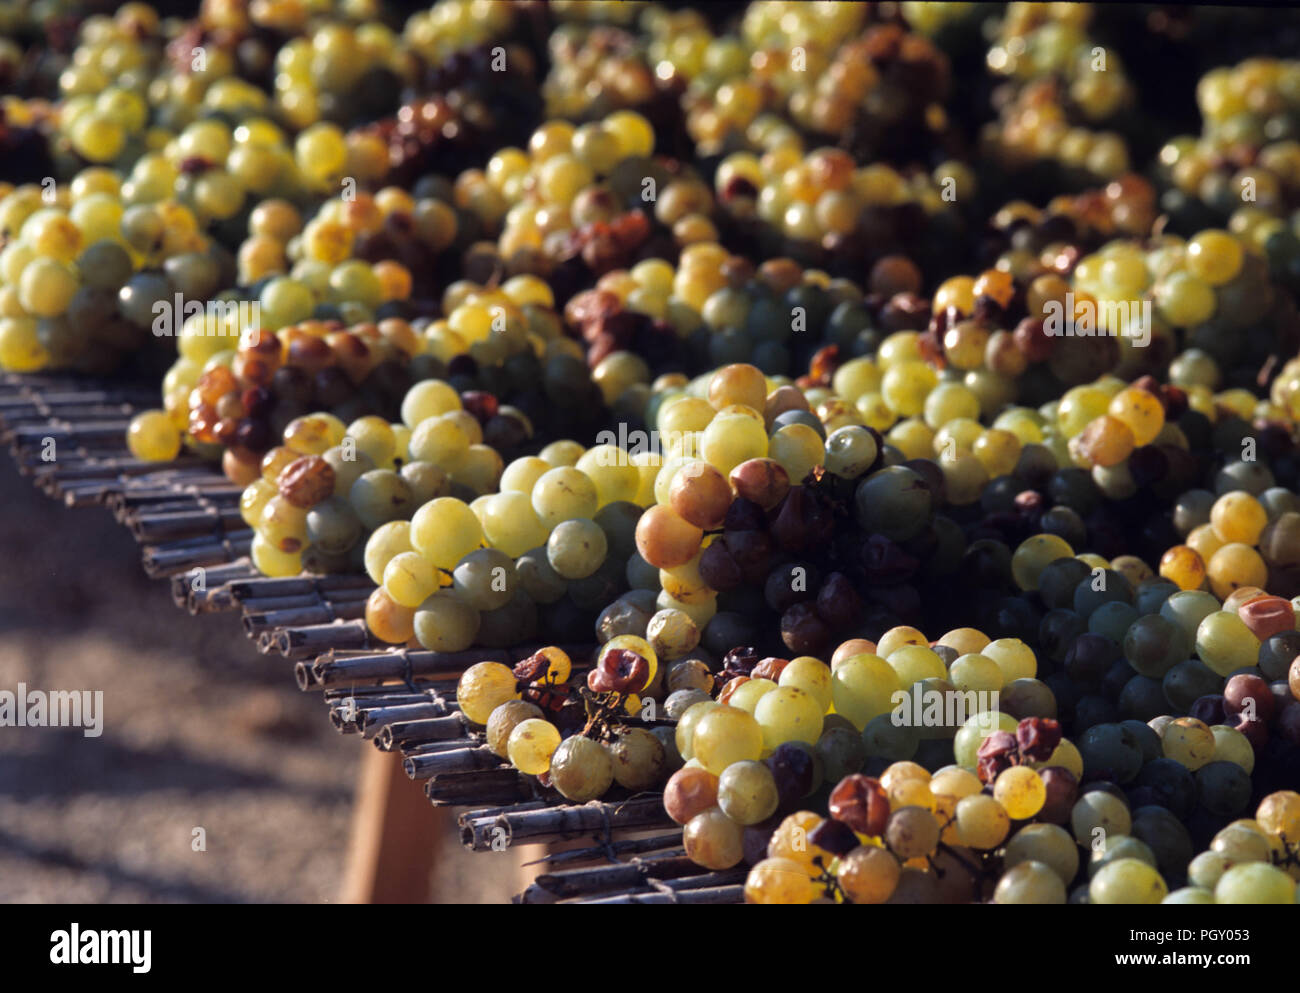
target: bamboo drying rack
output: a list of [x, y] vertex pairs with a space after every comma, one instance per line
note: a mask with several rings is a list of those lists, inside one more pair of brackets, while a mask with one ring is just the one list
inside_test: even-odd
[[[322, 693], [331, 724], [341, 733], [359, 735], [381, 753], [396, 753], [406, 776], [420, 783], [432, 806], [469, 808], [458, 817], [461, 840], [472, 851], [493, 851], [512, 844], [549, 844], [587, 838], [589, 846], [548, 853], [541, 861], [542, 871], [515, 902], [672, 903], [733, 903], [741, 900], [744, 869], [706, 872], [683, 856], [681, 830], [666, 817], [659, 793], [613, 798], [581, 805], [565, 804], [492, 754], [460, 714], [454, 695], [459, 674], [478, 661], [516, 662], [536, 647], [444, 653], [395, 648], [370, 638], [364, 620], [365, 601], [375, 586], [364, 574], [270, 578], [258, 574], [248, 557], [252, 534], [239, 515], [240, 489], [209, 463], [188, 455], [169, 463], [145, 463], [132, 457], [124, 444], [125, 430], [135, 412], [157, 405], [156, 389], [74, 376], [4, 374], [0, 376], [0, 434], [23, 474], [31, 476], [40, 490], [70, 507], [105, 506], [142, 546], [142, 564], [149, 577], [169, 580], [173, 602], [188, 613], [237, 612], [246, 634], [263, 654], [283, 657], [302, 691]], [[385, 823], [402, 815], [388, 792], [379, 791], [376, 802], [388, 809], [370, 811], [377, 836], [394, 837]], [[579, 670], [590, 664], [591, 646], [566, 646]], [[403, 852], [388, 852], [387, 863], [401, 865]]]

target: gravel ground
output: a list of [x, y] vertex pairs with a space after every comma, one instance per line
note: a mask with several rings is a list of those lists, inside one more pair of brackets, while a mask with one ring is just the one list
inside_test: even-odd
[[[103, 735], [87, 738], [80, 729], [0, 727], [0, 902], [334, 902], [338, 897], [361, 741], [332, 731], [318, 696], [299, 693], [283, 660], [258, 656], [231, 615], [189, 617], [171, 605], [166, 585], [143, 576], [135, 543], [101, 508], [67, 510], [35, 491], [5, 457], [0, 462], [0, 682], [0, 690], [102, 690]], [[449, 833], [431, 884], [433, 900], [452, 902], [500, 901], [519, 888], [516, 859], [466, 853]], [[207, 850], [194, 851], [195, 828], [202, 828]]]

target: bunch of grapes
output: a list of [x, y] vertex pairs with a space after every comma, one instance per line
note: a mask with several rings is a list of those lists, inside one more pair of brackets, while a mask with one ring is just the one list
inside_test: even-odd
[[571, 685], [572, 663], [567, 654], [553, 646], [543, 648], [511, 669], [499, 663], [478, 663], [465, 671], [457, 685], [457, 702], [467, 722], [484, 727], [487, 748], [521, 772], [570, 802], [581, 803], [598, 799], [615, 787], [634, 794], [661, 786], [668, 773], [669, 749], [673, 733], [671, 726], [637, 727], [628, 723], [639, 713], [642, 703], [636, 692], [659, 680], [654, 652], [643, 640], [628, 638], [605, 648], [587, 674], [585, 688]]
[[1000, 164], [1021, 170], [1043, 160], [1053, 161], [1066, 176], [1081, 175], [1090, 179], [1114, 180], [1130, 169], [1129, 148], [1123, 135], [1113, 130], [1096, 130], [1107, 123], [1116, 124], [1136, 98], [1117, 51], [1099, 45], [1088, 33], [1091, 5], [1054, 6], [1047, 4], [1019, 4], [1009, 7], [985, 62], [992, 72], [1010, 81], [992, 97], [1000, 119], [985, 126], [981, 135], [984, 152]]

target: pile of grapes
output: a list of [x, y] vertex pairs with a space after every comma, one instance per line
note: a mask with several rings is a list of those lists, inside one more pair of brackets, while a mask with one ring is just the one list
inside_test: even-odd
[[[241, 487], [253, 565], [267, 576], [364, 572], [375, 584], [364, 619], [379, 642], [446, 653], [546, 645], [519, 664], [470, 664], [455, 695], [466, 727], [546, 801], [574, 803], [659, 792], [691, 859], [708, 871], [746, 867], [749, 902], [1297, 902], [1300, 844], [1300, 63], [1283, 55], [1298, 18], [1080, 4], [629, 3], [442, 0], [412, 12], [399, 4], [205, 0], [187, 14], [55, 0], [0, 9], [0, 368], [152, 377], [161, 405], [133, 419], [125, 443], [142, 463], [201, 455]], [[1231, 33], [1231, 65], [1204, 49]]]

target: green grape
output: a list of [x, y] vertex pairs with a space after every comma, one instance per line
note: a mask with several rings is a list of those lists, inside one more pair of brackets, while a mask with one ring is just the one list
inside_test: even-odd
[[182, 440], [181, 434], [169, 416], [164, 411], [145, 411], [135, 416], [130, 422], [127, 433], [127, 444], [131, 454], [142, 461], [158, 462], [174, 460], [180, 452]]
[[956, 805], [956, 823], [958, 836], [962, 845], [979, 850], [991, 850], [1002, 843], [1010, 829], [1010, 818], [1006, 811], [996, 799], [986, 794], [977, 794], [961, 798]]
[[1233, 865], [1233, 861], [1221, 852], [1205, 851], [1194, 857], [1188, 865], [1187, 872], [1189, 882], [1197, 887], [1212, 891], [1225, 871]]
[[611, 760], [614, 779], [619, 785], [631, 791], [636, 792], [652, 788], [662, 782], [666, 771], [668, 758], [663, 743], [651, 731], [640, 728], [628, 728], [620, 731], [607, 747]]
[[564, 595], [568, 588], [567, 582], [554, 571], [548, 560], [545, 547], [541, 546], [530, 550], [519, 557], [515, 564], [519, 587], [524, 591], [537, 603], [547, 605], [557, 602]]
[[1212, 671], [1221, 676], [1227, 676], [1236, 669], [1253, 666], [1258, 658], [1260, 642], [1236, 613], [1220, 610], [1209, 614], [1197, 625], [1195, 642], [1197, 655]]
[[744, 825], [756, 824], [768, 818], [776, 811], [779, 800], [775, 779], [769, 767], [759, 761], [745, 760], [730, 764], [719, 776], [718, 789], [718, 805], [725, 814], [733, 820]]
[[451, 480], [444, 470], [429, 462], [417, 460], [408, 462], [398, 472], [411, 489], [414, 505], [422, 505], [447, 494]]
[[595, 572], [606, 558], [608, 550], [605, 534], [594, 521], [587, 519], [571, 519], [562, 522], [553, 529], [547, 542], [548, 559], [557, 573], [566, 580], [583, 579]]
[[538, 519], [548, 532], [567, 520], [576, 519], [591, 519], [599, 508], [596, 486], [581, 470], [568, 466], [561, 466], [549, 470], [537, 479], [531, 494], [531, 502]]
[[547, 530], [538, 519], [528, 494], [523, 492], [502, 492], [488, 497], [482, 512], [482, 528], [489, 543], [511, 557], [517, 558], [529, 550], [547, 542]]
[[278, 494], [269, 499], [264, 506], [258, 522], [257, 531], [270, 546], [286, 553], [300, 553], [307, 545], [306, 510], [292, 504], [282, 496]]
[[861, 736], [866, 756], [877, 756], [896, 761], [910, 760], [916, 753], [921, 742], [917, 731], [908, 724], [896, 724], [892, 716], [883, 714], [869, 720], [862, 732]]
[[260, 478], [250, 483], [241, 494], [240, 503], [240, 516], [249, 527], [255, 528], [266, 503], [279, 492], [273, 481]]
[[812, 694], [796, 686], [778, 685], [777, 689], [762, 695], [755, 706], [753, 718], [761, 729], [763, 747], [771, 750], [788, 741], [800, 741], [810, 745], [815, 744], [821, 735], [825, 709]]
[[792, 686], [803, 690], [815, 698], [823, 713], [830, 708], [832, 701], [832, 692], [831, 687], [832, 673], [829, 667], [817, 659], [809, 656], [803, 656], [791, 660], [783, 669], [778, 679], [779, 686]]
[[1125, 802], [1112, 794], [1102, 790], [1093, 790], [1080, 797], [1071, 810], [1071, 830], [1079, 845], [1090, 846], [1099, 838], [1127, 836], [1132, 826], [1131, 814]]
[[297, 576], [302, 570], [302, 554], [297, 551], [286, 552], [278, 548], [259, 533], [254, 535], [250, 551], [250, 556], [255, 567], [265, 575], [273, 578]]
[[1014, 680], [1035, 678], [1037, 671], [1037, 662], [1033, 650], [1021, 640], [1013, 638], [1003, 638], [992, 641], [981, 650], [980, 654], [992, 660], [1001, 671], [1004, 686], [1009, 686]]
[[409, 485], [398, 473], [388, 469], [375, 469], [364, 473], [353, 483], [348, 492], [348, 500], [367, 530], [375, 530], [384, 524], [407, 516], [413, 504], [413, 496]]
[[771, 680], [763, 678], [752, 678], [741, 684], [731, 695], [727, 702], [730, 705], [754, 714], [758, 704], [764, 695], [777, 689], [777, 683]]
[[482, 622], [480, 612], [451, 593], [444, 591], [434, 594], [419, 605], [414, 620], [415, 635], [421, 646], [430, 651], [453, 652], [466, 650], [475, 642]]
[[308, 537], [312, 546], [327, 554], [343, 554], [351, 550], [362, 537], [362, 525], [360, 519], [347, 501], [336, 495], [311, 508], [308, 512], [306, 521]]
[[472, 607], [481, 611], [495, 610], [507, 604], [520, 586], [514, 561], [506, 554], [496, 549], [478, 549], [469, 553], [458, 562], [453, 572], [453, 590], [459, 598]]
[[440, 380], [425, 380], [414, 385], [407, 391], [401, 406], [401, 417], [404, 424], [413, 431], [422, 423], [443, 414], [463, 409], [458, 393], [454, 388]]
[[705, 715], [714, 709], [723, 706], [715, 701], [710, 700], [690, 706], [679, 718], [675, 733], [675, 741], [679, 752], [684, 760], [689, 761], [695, 757], [694, 738], [696, 725], [702, 720]]
[[948, 671], [939, 655], [927, 646], [915, 645], [906, 645], [891, 652], [886, 660], [898, 677], [899, 688], [905, 690], [924, 679], [947, 679]]
[[1197, 886], [1187, 886], [1173, 891], [1160, 902], [1164, 904], [1193, 904], [1202, 905], [1215, 903], [1213, 891]]
[[382, 586], [385, 569], [393, 557], [400, 553], [414, 551], [410, 539], [410, 524], [406, 521], [393, 521], [380, 525], [367, 539], [364, 556], [364, 565], [367, 574], [373, 582]]
[[615, 502], [634, 500], [640, 486], [640, 474], [637, 468], [628, 461], [627, 453], [614, 445], [597, 445], [583, 453], [574, 467], [585, 474], [596, 487], [599, 508]]
[[1073, 881], [1079, 866], [1079, 849], [1074, 839], [1068, 831], [1056, 825], [1035, 823], [1027, 825], [1017, 832], [1006, 845], [1003, 861], [1004, 869], [1009, 869], [1023, 862], [1031, 860], [1049, 867], [1059, 876], [1063, 886]]
[[561, 742], [559, 731], [547, 720], [536, 718], [529, 718], [518, 723], [510, 733], [507, 746], [509, 760], [519, 771], [529, 775], [539, 775], [549, 770], [553, 755]]
[[[748, 460], [768, 456], [768, 437], [761, 416], [755, 417], [744, 408], [728, 407], [718, 413], [704, 430], [700, 443], [700, 454], [703, 459], [724, 475], [728, 475], [735, 467]], [[820, 450], [820, 438], [817, 445]]]
[[928, 523], [932, 514], [932, 495], [928, 486], [918, 474], [903, 466], [889, 466], [862, 478], [855, 492], [855, 503], [858, 522], [865, 532], [878, 532], [893, 541], [904, 541], [917, 535]]
[[530, 494], [538, 479], [553, 466], [537, 456], [524, 456], [513, 461], [504, 468], [500, 482], [500, 492], [519, 492], [526, 495]]
[[311, 316], [315, 303], [311, 290], [300, 282], [285, 276], [278, 276], [271, 279], [263, 288], [258, 299], [263, 326], [269, 330], [275, 330], [304, 320]]
[[551, 757], [550, 774], [552, 785], [567, 799], [576, 803], [584, 803], [598, 798], [608, 790], [613, 781], [613, 764], [607, 750], [599, 742], [580, 736], [564, 739]]
[[542, 719], [545, 713], [535, 704], [519, 699], [511, 699], [497, 705], [492, 711], [486, 724], [486, 739], [489, 749], [499, 757], [509, 760], [508, 743], [513, 730], [521, 723], [530, 719]]
[[447, 467], [453, 466], [467, 456], [474, 441], [461, 419], [457, 410], [446, 414], [427, 418], [419, 423], [412, 431], [409, 447], [411, 457]]
[[1002, 671], [993, 660], [981, 654], [971, 653], [959, 657], [953, 662], [948, 671], [948, 678], [956, 689], [963, 692], [970, 691], [986, 693], [995, 693], [1001, 689], [1003, 684]]
[[1288, 873], [1279, 867], [1262, 862], [1249, 862], [1228, 868], [1219, 879], [1214, 889], [1214, 902], [1220, 904], [1294, 904], [1296, 900], [1296, 884]]
[[677, 609], [657, 610], [646, 626], [646, 638], [654, 648], [658, 657], [667, 663], [684, 658], [699, 645], [701, 634], [700, 629], [688, 614]]
[[737, 708], [723, 705], [707, 711], [694, 723], [689, 742], [692, 754], [711, 773], [718, 776], [733, 762], [758, 759], [762, 753], [766, 733], [755, 716]]
[[1168, 893], [1167, 886], [1158, 871], [1152, 866], [1136, 858], [1120, 858], [1103, 866], [1091, 880], [1088, 891], [1090, 904], [1149, 904], [1160, 903]]
[[[478, 519], [466, 504], [455, 498], [443, 496], [419, 508], [411, 520], [410, 539], [412, 546], [427, 558], [437, 569], [452, 570], [461, 559], [482, 544], [483, 533]], [[364, 483], [367, 477], [362, 477], [357, 485]]]
[[396, 436], [391, 425], [381, 417], [371, 415], [358, 418], [346, 427], [346, 436], [353, 440], [357, 449], [366, 453], [380, 466], [390, 464], [395, 456], [399, 454], [396, 449]]
[[849, 720], [861, 731], [873, 717], [892, 712], [896, 702], [894, 696], [900, 689], [898, 677], [887, 662], [875, 655], [863, 654], [844, 659], [832, 673], [831, 690], [835, 711]]
[[836, 429], [829, 434], [825, 443], [825, 456], [824, 463], [828, 471], [842, 478], [855, 479], [867, 472], [876, 461], [879, 451], [875, 438], [865, 427], [850, 425]]
[[36, 257], [24, 267], [18, 285], [18, 298], [23, 308], [30, 314], [37, 317], [54, 317], [64, 313], [78, 288], [79, 281], [75, 271], [66, 264], [50, 258]]
[[510, 668], [500, 663], [492, 662], [482, 662], [471, 666], [463, 673], [457, 684], [456, 699], [461, 710], [471, 722], [482, 725], [487, 723], [495, 708], [506, 702], [520, 698], [516, 678]]
[[397, 554], [388, 563], [384, 570], [383, 587], [393, 601], [404, 607], [416, 608], [437, 591], [440, 585], [438, 576], [431, 563], [418, 552], [410, 551]]
[[994, 891], [993, 904], [1064, 904], [1066, 900], [1065, 884], [1054, 869], [1043, 862], [1031, 859], [1023, 859], [1005, 869]]

